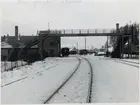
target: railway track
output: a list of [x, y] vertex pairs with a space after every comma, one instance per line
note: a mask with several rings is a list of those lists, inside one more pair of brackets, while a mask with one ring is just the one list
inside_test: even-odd
[[85, 58], [82, 59], [84, 59], [88, 62], [90, 69], [90, 77], [89, 81], [90, 79], [89, 84], [88, 94], [87, 101], [85, 102], [90, 103], [91, 103], [91, 98], [92, 90], [93, 78], [93, 70], [92, 72], [93, 69], [91, 64], [89, 60]]
[[115, 60], [115, 62], [121, 63], [126, 65], [135, 67], [139, 68], [139, 64], [140, 63], [131, 61], [123, 60]]
[[[90, 68], [89, 79], [88, 90], [87, 97], [85, 97], [86, 99], [86, 103], [90, 103], [91, 101], [92, 86], [93, 73], [92, 72], [92, 67], [89, 61], [88, 60], [88, 59], [81, 57], [83, 58], [78, 58], [77, 56], [77, 58], [79, 62], [76, 66], [74, 71], [73, 71], [71, 75], [70, 73], [70, 76], [56, 89], [43, 103], [45, 104], [49, 102], [55, 95], [56, 94], [57, 94], [60, 89], [71, 79], [78, 69], [79, 70], [80, 70], [79, 67], [81, 64], [81, 60], [85, 60], [88, 64]], [[5, 84], [0, 87], [4, 87], [15, 83], [25, 79], [29, 77], [27, 76], [25, 76], [21, 78], [13, 81]], [[54, 67], [55, 66], [59, 64], [57, 64], [55, 65], [50, 67], [42, 71], [37, 72], [35, 73], [44, 72], [46, 70], [47, 70]]]
[[[0, 86], [3, 87], [4, 87], [12, 84], [18, 82], [27, 78], [28, 78], [28, 76], [24, 76], [26, 77], [23, 77], [19, 79], [13, 81], [5, 84], [3, 85]], [[38, 73], [43, 72], [56, 66], [58, 64], [55, 65], [50, 67], [44, 70], [36, 72], [34, 73]]]
[[136, 62], [124, 60], [122, 58], [121, 62], [122, 61], [135, 64], [139, 64], [139, 62]]
[[[44, 100], [44, 104], [47, 104], [58, 92], [64, 85], [65, 87], [65, 85], [73, 76], [76, 72], [78, 69], [79, 71], [79, 68], [81, 64], [81, 59], [77, 57], [75, 58], [77, 58], [79, 62], [75, 69], [71, 75], [58, 87], [46, 100], [45, 102]], [[86, 60], [90, 67], [90, 77], [89, 82], [88, 93], [86, 101], [86, 103], [91, 103], [91, 98], [92, 88], [92, 84], [93, 80], [92, 82], [93, 78], [92, 65], [91, 64], [88, 60], [88, 59], [82, 57], [82, 59]]]

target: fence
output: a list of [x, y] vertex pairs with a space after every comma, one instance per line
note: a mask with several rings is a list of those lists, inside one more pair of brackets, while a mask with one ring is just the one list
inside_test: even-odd
[[17, 61], [13, 62], [9, 61], [1, 61], [1, 72], [8, 71], [9, 71], [17, 67], [23, 66], [27, 64], [27, 62], [25, 62], [21, 60], [22, 61]]
[[[123, 58], [128, 59], [139, 59], [139, 55], [135, 54], [130, 54], [132, 55], [127, 54], [123, 54]], [[122, 55], [122, 54], [121, 53], [121, 55]]]

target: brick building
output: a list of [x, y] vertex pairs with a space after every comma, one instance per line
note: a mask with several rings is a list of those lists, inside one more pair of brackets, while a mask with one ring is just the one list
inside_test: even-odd
[[[42, 37], [45, 35], [48, 35], [48, 31], [39, 31], [39, 33], [37, 36], [25, 35], [27, 36], [19, 35], [18, 32], [18, 28], [19, 27], [15, 26], [15, 36], [8, 36], [10, 35], [5, 36], [1, 36], [1, 43], [7, 42], [6, 43], [12, 47], [8, 48], [6, 47], [5, 49], [4, 45], [1, 49], [1, 58], [4, 58], [3, 57], [4, 53], [6, 53], [8, 54], [5, 56], [9, 57], [7, 56], [12, 54], [9, 54], [13, 51], [9, 51], [15, 49], [21, 50], [19, 49], [23, 48], [29, 44], [30, 44], [37, 40], [40, 40], [39, 37]], [[28, 49], [29, 51], [27, 52], [34, 53], [34, 51], [38, 50], [38, 52], [40, 52], [40, 48], [42, 48], [42, 53], [46, 55], [46, 57], [56, 57], [60, 56], [60, 48], [61, 50], [60, 46], [61, 48], [60, 43], [60, 37], [58, 36], [59, 37], [55, 36], [51, 36], [53, 37], [49, 37], [43, 40], [41, 45], [40, 42], [33, 46]], [[46, 32], [43, 35], [43, 36], [40, 33], [42, 32]], [[7, 53], [7, 49], [8, 51], [10, 53]], [[2, 59], [0, 59], [2, 60], [4, 59]]]

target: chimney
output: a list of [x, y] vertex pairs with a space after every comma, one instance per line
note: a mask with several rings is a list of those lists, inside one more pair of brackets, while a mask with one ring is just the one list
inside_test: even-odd
[[119, 23], [116, 23], [116, 30], [120, 29], [119, 28]]
[[116, 23], [116, 31], [118, 34], [119, 30], [119, 23]]
[[18, 41], [18, 26], [15, 26], [15, 36]]

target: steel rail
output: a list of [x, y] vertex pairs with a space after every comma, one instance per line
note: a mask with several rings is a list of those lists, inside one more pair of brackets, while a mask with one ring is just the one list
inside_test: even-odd
[[46, 104], [50, 101], [61, 88], [66, 84], [75, 73], [78, 69], [81, 63], [81, 60], [77, 57], [75, 58], [77, 58], [79, 62], [74, 71], [73, 73], [72, 71], [72, 74], [59, 86], [47, 99], [42, 103]]
[[[5, 84], [0, 87], [4, 87], [11, 84], [15, 83], [24, 79], [28, 78], [28, 76], [24, 76], [26, 77], [23, 77], [19, 79], [13, 81]], [[34, 73], [38, 73], [43, 72], [56, 66], [55, 64], [54, 66], [52, 66], [44, 70], [36, 72]]]
[[115, 62], [121, 63], [127, 65], [139, 68], [139, 65], [132, 65], [135, 63], [131, 64], [133, 63], [127, 63], [123, 61], [120, 61], [116, 60]]
[[89, 60], [88, 59], [83, 57], [83, 59], [85, 59], [89, 65], [90, 69], [90, 74], [89, 85], [88, 94], [87, 98], [86, 103], [91, 103], [92, 90], [93, 80], [93, 68]]

